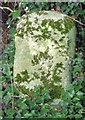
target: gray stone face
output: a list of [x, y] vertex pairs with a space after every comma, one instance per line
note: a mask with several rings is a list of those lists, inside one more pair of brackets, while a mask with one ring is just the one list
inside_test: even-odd
[[[29, 95], [31, 90], [32, 92], [35, 87], [39, 87], [44, 86], [48, 88], [52, 97], [54, 98], [59, 97], [62, 90], [66, 88], [66, 86], [70, 83], [71, 79], [71, 63], [74, 56], [75, 48], [75, 39], [76, 33], [75, 26], [72, 20], [67, 17], [66, 15], [59, 13], [55, 11], [43, 11], [38, 12], [35, 12], [28, 15], [23, 15], [21, 19], [18, 21], [17, 28], [17, 33], [15, 36], [15, 48], [14, 69], [15, 86], [24, 94]], [[18, 78], [21, 76], [23, 79]]]

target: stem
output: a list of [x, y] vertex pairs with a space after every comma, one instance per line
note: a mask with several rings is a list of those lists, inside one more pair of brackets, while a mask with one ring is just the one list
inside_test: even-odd
[[73, 20], [74, 21], [85, 27], [85, 24], [84, 24], [81, 22], [67, 15], [67, 16]]
[[[12, 95], [13, 96], [14, 96], [13, 84], [14, 83], [11, 83]], [[14, 109], [14, 99], [13, 97], [12, 103], [12, 109]]]
[[13, 10], [8, 7], [1, 7], [0, 5], [0, 9], [3, 9], [1, 10], [6, 9], [10, 11], [13, 12]]
[[11, 98], [23, 98], [20, 96], [16, 96], [12, 95]]

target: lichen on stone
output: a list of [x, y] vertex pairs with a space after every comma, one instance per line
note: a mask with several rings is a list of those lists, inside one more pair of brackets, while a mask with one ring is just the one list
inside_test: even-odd
[[70, 83], [71, 79], [71, 62], [74, 55], [75, 47], [75, 26], [72, 20], [69, 19], [66, 15], [58, 13], [59, 12], [53, 11], [44, 11], [40, 12], [34, 12], [28, 15], [24, 15], [19, 21], [17, 25], [17, 33], [15, 36], [15, 44], [16, 52], [15, 50], [14, 69], [15, 86], [23, 93], [28, 95], [33, 91], [34, 87], [44, 86], [48, 88], [52, 97], [55, 98], [60, 96], [62, 90], [66, 88], [66, 86]]

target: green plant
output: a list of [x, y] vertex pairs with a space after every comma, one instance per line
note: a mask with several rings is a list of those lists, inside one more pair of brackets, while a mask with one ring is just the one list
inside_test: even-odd
[[83, 100], [84, 102], [85, 95], [84, 91], [82, 89], [84, 88], [82, 84], [83, 84], [84, 80], [83, 71], [83, 59], [81, 54], [77, 53], [76, 52], [75, 59], [73, 61], [73, 82], [68, 86], [66, 91], [63, 91], [63, 92], [61, 96], [62, 101], [63, 99], [63, 104], [62, 104], [64, 112], [63, 110], [63, 112], [67, 117], [68, 118], [77, 118], [75, 119], [79, 118], [83, 118], [84, 113], [85, 115], [84, 110], [84, 108], [82, 102]]
[[[13, 72], [13, 67], [14, 53], [14, 40], [12, 40], [8, 46], [6, 46], [8, 47], [4, 49], [2, 56], [2, 74], [1, 78], [2, 82], [2, 102], [3, 100], [2, 106], [2, 110], [4, 110], [4, 111], [8, 108], [10, 108], [11, 110], [12, 106], [12, 101], [11, 97], [13, 93], [13, 85], [12, 87], [13, 81], [13, 74], [12, 70]], [[10, 115], [12, 114], [11, 112]]]
[[[13, 15], [13, 19], [11, 21], [10, 17], [7, 22], [10, 27], [9, 29], [11, 37], [10, 42], [10, 43], [4, 50], [2, 56], [2, 75], [0, 78], [2, 81], [2, 86], [0, 85], [1, 90], [2, 88], [2, 117], [5, 118], [14, 118], [12, 119], [21, 118], [35, 118], [33, 117], [42, 118], [58, 118], [75, 119], [80, 118], [80, 119], [85, 117], [85, 113], [84, 109], [85, 105], [85, 82], [83, 66], [84, 62], [83, 58], [81, 54], [79, 54], [80, 51], [84, 53], [85, 51], [84, 46], [85, 48], [84, 35], [84, 28], [81, 26], [77, 24], [77, 46], [76, 44], [77, 50], [77, 55], [76, 53], [75, 58], [73, 61], [73, 80], [71, 85], [69, 86], [68, 86], [67, 90], [63, 91], [62, 95], [61, 96], [61, 101], [57, 104], [52, 104], [52, 99], [50, 98], [49, 91], [45, 88], [42, 89], [42, 92], [40, 89], [36, 88], [35, 91], [32, 96], [28, 97], [30, 98], [22, 97], [19, 93], [19, 92], [15, 87], [13, 84], [13, 69], [14, 51], [15, 51], [14, 44], [14, 37], [16, 30], [15, 31], [16, 21], [17, 17], [20, 15], [19, 11], [14, 10], [14, 12], [10, 15]], [[85, 4], [85, 3], [51, 3], [51, 7], [55, 7], [53, 6], [58, 5], [61, 7], [62, 11], [69, 15], [72, 15], [77, 16], [78, 20], [83, 21], [84, 21], [85, 17], [84, 15], [85, 11], [83, 8], [83, 7]], [[22, 7], [25, 9], [27, 6], [30, 11], [35, 10], [36, 6], [39, 10], [43, 9], [47, 9], [47, 11], [50, 7], [50, 4], [46, 3], [35, 3], [33, 6], [33, 4], [29, 2], [30, 3], [22, 3]], [[19, 5], [21, 4], [20, 2]], [[68, 6], [68, 10], [67, 8]]]

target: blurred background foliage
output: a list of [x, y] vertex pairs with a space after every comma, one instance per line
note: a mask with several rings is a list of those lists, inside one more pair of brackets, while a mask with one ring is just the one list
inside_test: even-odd
[[[83, 119], [85, 116], [85, 73], [85, 26], [85, 2], [35, 2], [2, 2], [0, 6], [2, 6], [0, 8], [2, 11], [2, 19], [0, 19], [0, 21], [2, 24], [2, 39], [0, 53], [2, 56], [2, 70], [1, 72], [2, 76], [0, 77], [2, 85], [2, 112], [0, 113], [1, 117], [6, 118], [14, 118], [12, 119], [21, 118], [32, 118], [36, 117], [41, 118], [63, 118], [74, 119], [72, 120], [79, 118]], [[73, 61], [73, 67], [72, 74], [73, 78], [72, 79], [72, 83], [68, 86], [67, 90], [62, 92], [61, 98], [62, 102], [58, 101], [56, 101], [54, 105], [50, 102], [52, 101], [50, 96], [49, 95], [49, 91], [45, 88], [44, 87], [42, 91], [39, 89], [35, 89], [34, 95], [29, 98], [24, 98], [19, 94], [18, 90], [14, 87], [13, 82], [13, 65], [15, 49], [14, 42], [14, 36], [16, 32], [16, 25], [17, 21], [23, 14], [28, 13], [28, 14], [36, 10], [53, 10], [58, 11], [61, 13], [66, 14], [74, 19], [75, 24], [77, 29], [76, 44], [76, 50], [75, 57]], [[76, 20], [84, 24], [84, 25], [78, 23]]]

